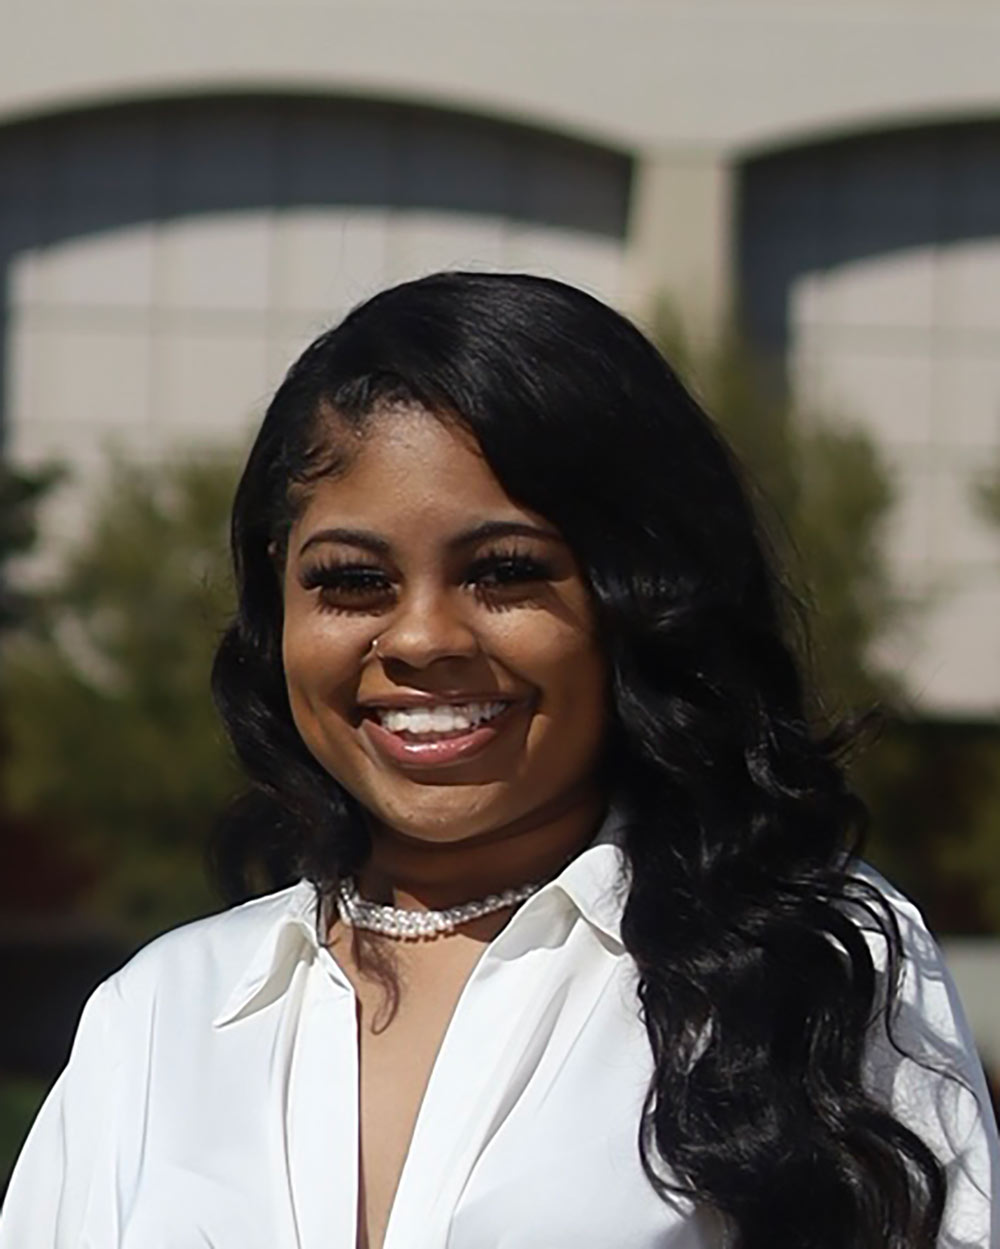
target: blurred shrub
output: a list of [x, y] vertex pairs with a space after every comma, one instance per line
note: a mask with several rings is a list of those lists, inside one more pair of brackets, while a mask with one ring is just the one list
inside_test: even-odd
[[872, 811], [872, 857], [889, 878], [918, 902], [936, 930], [954, 934], [1000, 933], [1000, 725], [896, 718], [889, 723], [877, 746], [856, 762], [856, 779]]
[[[706, 346], [694, 347], [671, 308], [662, 307], [653, 334], [722, 429], [742, 461], [767, 532], [795, 592], [806, 607], [809, 644], [803, 656], [817, 690], [820, 715], [879, 708], [885, 721], [880, 740], [852, 761], [855, 782], [870, 806], [872, 821], [866, 856], [920, 904], [935, 929], [956, 933], [1000, 932], [1000, 726], [926, 721], [918, 717], [899, 678], [879, 667], [874, 658], [876, 645], [898, 621], [905, 603], [896, 591], [882, 545], [883, 528], [893, 502], [893, 484], [872, 440], [847, 414], [804, 411], [779, 377], [733, 329]], [[978, 504], [1000, 523], [1000, 467], [977, 484]], [[904, 609], [918, 612], [922, 605], [909, 600]]]
[[[0, 790], [9, 808], [0, 820], [0, 909], [69, 908], [105, 920], [133, 941], [219, 904], [203, 866], [215, 815], [241, 783], [211, 704], [208, 681], [212, 652], [232, 604], [225, 534], [241, 454], [235, 450], [143, 467], [115, 459], [74, 550], [49, 588], [11, 615], [0, 685], [7, 743]], [[745, 463], [772, 541], [808, 611], [819, 713], [881, 706], [888, 718], [884, 740], [857, 760], [856, 777], [874, 812], [869, 857], [918, 900], [936, 928], [956, 932], [1000, 930], [1000, 735], [989, 727], [930, 724], [916, 720], [900, 684], [873, 661], [873, 646], [896, 621], [901, 607], [882, 551], [880, 534], [892, 502], [892, 485], [871, 440], [848, 420], [801, 411], [735, 333], [696, 350], [664, 312], [656, 332], [667, 353], [719, 423]], [[7, 496], [25, 509], [20, 522], [9, 524], [10, 547], [23, 550], [30, 539], [32, 502], [45, 492], [41, 485]]]
[[669, 306], [662, 305], [654, 325], [654, 335], [672, 363], [720, 427], [745, 468], [748, 485], [772, 547], [806, 613], [808, 636], [796, 636], [821, 703], [837, 709], [861, 709], [875, 702], [901, 702], [905, 694], [897, 680], [876, 665], [872, 648], [894, 623], [901, 608], [882, 547], [882, 531], [893, 502], [893, 484], [876, 446], [866, 432], [840, 415], [809, 412], [798, 407], [777, 376], [733, 328], [701, 348], [692, 344]]
[[[139, 937], [217, 905], [204, 873], [204, 852], [215, 815], [239, 782], [208, 694], [211, 655], [232, 603], [225, 535], [239, 459], [235, 453], [187, 456], [153, 466], [113, 458], [80, 540], [38, 603], [37, 620], [10, 641], [1, 677], [8, 738], [4, 777], [10, 805], [21, 817], [57, 830], [59, 865], [73, 864], [78, 908]], [[32, 838], [21, 838], [22, 858], [31, 854]], [[44, 892], [47, 870], [34, 873]], [[18, 898], [2, 899], [8, 911]], [[44, 897], [22, 900], [41, 906]]]
[[973, 490], [974, 500], [980, 512], [988, 519], [1000, 527], [1000, 455], [992, 468], [981, 475], [973, 484]]
[[31, 597], [15, 587], [11, 577], [10, 565], [17, 557], [29, 553], [37, 540], [37, 508], [65, 472], [59, 465], [51, 464], [33, 471], [20, 470], [6, 464], [0, 464], [0, 634], [6, 634], [10, 629], [22, 625], [30, 615], [32, 603]]

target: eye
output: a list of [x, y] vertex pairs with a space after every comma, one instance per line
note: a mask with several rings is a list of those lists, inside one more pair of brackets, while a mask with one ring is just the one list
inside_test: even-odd
[[306, 591], [319, 590], [318, 596], [323, 606], [332, 609], [365, 611], [380, 608], [390, 601], [394, 593], [393, 583], [382, 568], [374, 565], [343, 563], [321, 563], [304, 570], [300, 577], [300, 583]]
[[508, 590], [515, 591], [553, 578], [553, 568], [543, 560], [531, 555], [514, 551], [497, 551], [483, 556], [475, 561], [468, 571], [465, 583], [488, 595]]

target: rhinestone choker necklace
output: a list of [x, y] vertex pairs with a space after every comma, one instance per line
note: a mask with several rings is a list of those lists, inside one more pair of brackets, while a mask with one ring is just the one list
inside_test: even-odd
[[419, 939], [452, 932], [455, 928], [470, 921], [524, 901], [539, 889], [544, 882], [535, 882], [442, 910], [412, 910], [371, 902], [361, 898], [353, 880], [345, 880], [340, 883], [337, 896], [337, 909], [341, 921], [354, 927], [371, 930], [387, 936], [404, 939]]

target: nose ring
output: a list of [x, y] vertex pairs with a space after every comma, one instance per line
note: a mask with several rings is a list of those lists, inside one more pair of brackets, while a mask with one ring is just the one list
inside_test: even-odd
[[369, 653], [372, 655], [377, 655], [379, 641], [379, 637], [375, 637], [371, 642], [369, 648]]

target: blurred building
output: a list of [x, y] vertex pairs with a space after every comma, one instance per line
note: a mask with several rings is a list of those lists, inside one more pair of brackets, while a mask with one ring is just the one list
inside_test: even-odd
[[[4, 453], [20, 465], [62, 459], [76, 475], [45, 515], [49, 551], [73, 536], [109, 444], [154, 461], [191, 442], [210, 448], [250, 431], [288, 363], [317, 332], [381, 286], [441, 267], [519, 268], [557, 276], [596, 292], [643, 320], [666, 295], [698, 333], [710, 335], [736, 307], [759, 345], [783, 359], [789, 381], [813, 410], [841, 413], [870, 429], [895, 475], [899, 494], [886, 542], [903, 589], [931, 604], [894, 637], [888, 652], [927, 715], [982, 722], [1000, 713], [1000, 542], [971, 505], [974, 479], [1000, 456], [1000, 8], [984, 0], [280, 0], [0, 0], [0, 396]], [[976, 1001], [985, 1053], [1000, 1064], [1000, 1025], [986, 984], [996, 976], [996, 948], [959, 949], [955, 971]]]
[[[570, 279], [642, 317], [664, 293], [706, 333], [737, 303], [757, 340], [785, 358], [791, 380], [815, 408], [846, 412], [872, 429], [898, 479], [899, 497], [887, 543], [905, 589], [932, 598], [932, 608], [893, 640], [892, 655], [928, 713], [976, 720], [1000, 709], [1000, 543], [973, 511], [969, 487], [1000, 447], [1000, 12], [986, 0], [443, 0], [125, 0], [95, 4], [0, 0], [0, 234], [3, 432], [7, 453], [19, 463], [61, 457], [87, 486], [109, 441], [140, 457], [161, 457], [182, 440], [209, 444], [251, 426], [288, 362], [317, 330], [381, 285], [444, 266], [526, 268]], [[68, 489], [49, 511], [49, 536], [73, 533], [80, 495]]]

